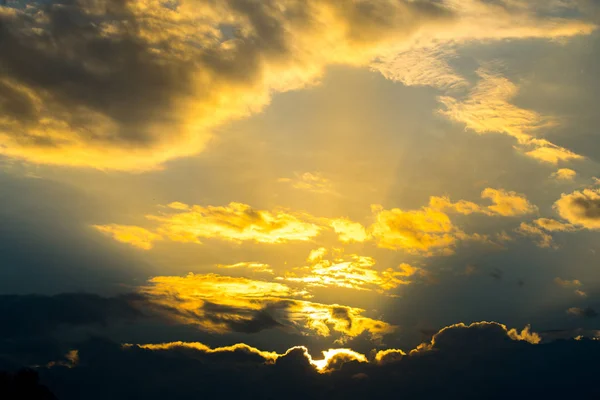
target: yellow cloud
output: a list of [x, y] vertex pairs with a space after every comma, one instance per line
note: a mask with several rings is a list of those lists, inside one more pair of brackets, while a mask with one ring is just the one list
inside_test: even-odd
[[391, 249], [401, 249], [411, 253], [447, 252], [452, 250], [457, 240], [454, 234], [456, 230], [449, 217], [443, 212], [426, 207], [419, 210], [411, 210], [407, 211], [397, 208], [386, 210], [376, 205], [372, 207], [376, 220], [370, 228], [370, 232], [379, 247]]
[[307, 241], [317, 236], [322, 228], [306, 220], [312, 217], [299, 213], [291, 213], [284, 210], [267, 211], [263, 210], [256, 210], [245, 204], [233, 202], [226, 206], [209, 206], [205, 207], [197, 205], [180, 208], [184, 206], [180, 202], [175, 208], [171, 206], [172, 212], [167, 212], [160, 215], [149, 215], [147, 218], [158, 223], [157, 232], [173, 241], [199, 243], [201, 238], [218, 238], [235, 242], [252, 241], [263, 243], [282, 243], [290, 241]]
[[250, 270], [254, 272], [259, 272], [273, 274], [273, 270], [271, 269], [270, 265], [262, 263], [252, 262], [238, 262], [240, 263], [231, 264], [225, 265], [227, 264], [218, 264], [217, 267], [224, 269], [246, 269]]
[[536, 242], [537, 245], [542, 248], [556, 248], [556, 246], [553, 242], [552, 236], [545, 232], [541, 229], [533, 225], [523, 222], [519, 226], [515, 231], [519, 234], [537, 239]]
[[585, 189], [582, 191], [575, 191], [569, 194], [563, 193], [560, 199], [556, 201], [553, 207], [563, 219], [567, 220], [571, 224], [592, 230], [596, 230], [600, 229], [600, 190], [592, 189]]
[[535, 212], [537, 211], [537, 207], [529, 203], [525, 196], [512, 191], [507, 191], [500, 189], [486, 188], [481, 192], [481, 197], [489, 199], [494, 203], [494, 205], [486, 207], [491, 211], [503, 216], [513, 216], [526, 214]]
[[369, 237], [364, 226], [359, 223], [350, 220], [346, 218], [338, 218], [330, 220], [330, 225], [338, 236], [339, 240], [345, 243], [352, 242], [363, 242], [369, 239]]
[[93, 225], [94, 228], [120, 242], [129, 244], [140, 249], [148, 250], [152, 248], [155, 241], [162, 240], [162, 236], [143, 228], [136, 226], [111, 224], [109, 225]]
[[562, 181], [572, 181], [575, 177], [578, 174], [574, 170], [566, 168], [562, 168], [555, 171], [557, 172], [552, 173], [551, 177], [557, 180]]
[[438, 45], [429, 47], [417, 47], [407, 51], [399, 53], [393, 53], [380, 56], [371, 64], [371, 69], [379, 72], [387, 79], [401, 82], [407, 86], [430, 86], [441, 89], [448, 90], [452, 90], [464, 88], [469, 86], [469, 82], [464, 78], [456, 73], [445, 60], [455, 56], [455, 51], [451, 48]]
[[392, 332], [394, 327], [384, 322], [363, 316], [363, 309], [334, 304], [324, 304], [302, 300], [309, 295], [305, 291], [293, 289], [281, 283], [256, 280], [212, 274], [190, 274], [184, 277], [176, 276], [160, 276], [150, 279], [147, 285], [139, 288], [139, 292], [146, 297], [157, 313], [186, 324], [195, 325], [204, 330], [219, 333], [234, 331], [249, 332], [282, 327], [294, 329], [302, 333], [329, 336], [334, 333], [344, 336], [353, 337], [365, 332], [376, 338]]
[[539, 161], [556, 164], [560, 161], [567, 161], [577, 159], [583, 159], [583, 156], [574, 153], [569, 150], [554, 144], [544, 139], [538, 139], [533, 135], [541, 129], [556, 126], [557, 122], [554, 118], [541, 115], [534, 111], [523, 109], [508, 102], [518, 93], [518, 86], [499, 74], [494, 72], [487, 68], [480, 68], [476, 71], [480, 78], [479, 82], [472, 88], [467, 99], [461, 101], [449, 96], [440, 96], [439, 100], [445, 108], [439, 112], [451, 120], [465, 124], [470, 129], [480, 134], [491, 133], [503, 133], [515, 138], [519, 144], [516, 148], [526, 155]]
[[[402, 51], [421, 43], [539, 37], [544, 38], [568, 37], [593, 32], [595, 25], [581, 21], [542, 16], [519, 1], [506, 9], [493, 3], [472, 0], [429, 2], [374, 0], [366, 8], [363, 1], [303, 0], [252, 3], [252, 7], [238, 7], [228, 2], [202, 2], [182, 0], [172, 7], [155, 0], [141, 0], [127, 3], [110, 12], [93, 2], [77, 2], [61, 6], [61, 12], [81, 22], [66, 28], [52, 19], [51, 7], [33, 5], [2, 13], [9, 21], [6, 42], [10, 44], [0, 56], [8, 74], [0, 92], [24, 107], [14, 107], [1, 115], [0, 154], [39, 163], [126, 170], [146, 170], [159, 167], [165, 161], [203, 151], [214, 128], [226, 122], [259, 112], [270, 103], [273, 94], [302, 88], [315, 83], [329, 65], [339, 64], [365, 66], [379, 55]], [[123, 57], [106, 57], [92, 44], [100, 39]], [[26, 68], [42, 60], [55, 68], [52, 74], [36, 68]], [[62, 71], [79, 70], [77, 75], [62, 76]], [[232, 27], [233, 35], [223, 33], [222, 26]], [[428, 79], [416, 74], [412, 81], [421, 82]], [[78, 40], [63, 40], [65, 34]], [[34, 29], [26, 21], [36, 20]], [[429, 62], [435, 69], [441, 63]]]
[[442, 197], [432, 196], [430, 198], [429, 207], [440, 211], [449, 210], [462, 214], [467, 215], [474, 213], [482, 213], [490, 215], [494, 214], [490, 212], [483, 207], [475, 203], [468, 201], [464, 200], [460, 200], [454, 203], [452, 203], [449, 197]]
[[556, 220], [547, 218], [539, 218], [534, 221], [535, 224], [544, 229], [548, 231], [573, 231], [577, 229], [574, 226], [569, 224], [565, 224]]
[[543, 162], [545, 162], [556, 165], [562, 161], [579, 160], [584, 158], [584, 157], [569, 150], [551, 143], [544, 140], [539, 141], [534, 141], [528, 142], [537, 145], [540, 143], [539, 147], [525, 153], [528, 156]]
[[318, 287], [339, 287], [358, 290], [376, 291], [380, 293], [384, 293], [401, 285], [407, 285], [413, 282], [415, 275], [426, 275], [422, 269], [404, 263], [395, 268], [388, 268], [382, 271], [374, 268], [376, 261], [372, 258], [353, 254], [333, 259], [325, 259], [325, 248], [312, 251], [307, 259], [311, 264], [307, 266], [294, 269], [278, 279]]

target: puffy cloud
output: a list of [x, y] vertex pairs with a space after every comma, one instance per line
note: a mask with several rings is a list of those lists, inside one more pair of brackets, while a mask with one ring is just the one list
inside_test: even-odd
[[545, 248], [556, 248], [556, 245], [554, 244], [552, 236], [545, 232], [541, 229], [531, 224], [526, 223], [522, 222], [518, 228], [514, 230], [520, 234], [524, 236], [528, 236], [536, 239], [536, 243], [538, 247]]
[[375, 259], [354, 254], [335, 258], [325, 258], [327, 249], [321, 248], [311, 252], [307, 260], [310, 265], [293, 269], [278, 279], [318, 287], [339, 287], [358, 290], [373, 290], [380, 293], [384, 293], [399, 286], [411, 284], [417, 276], [423, 276], [427, 274], [420, 268], [404, 263], [395, 268], [388, 268], [384, 270], [378, 270], [374, 267], [376, 263]]
[[442, 197], [432, 196], [430, 199], [429, 207], [433, 209], [442, 211], [448, 210], [462, 214], [467, 215], [475, 213], [480, 213], [491, 216], [491, 215], [512, 216], [521, 215], [534, 212], [538, 209], [533, 205], [532, 206], [524, 195], [502, 189], [486, 188], [481, 192], [481, 198], [486, 199], [490, 199], [494, 204], [490, 206], [485, 206], [464, 200], [460, 200], [454, 203], [447, 197]]
[[[519, 332], [496, 322], [477, 322], [470, 324], [456, 324], [437, 331], [432, 340], [405, 354], [399, 349], [384, 349], [367, 355], [348, 349], [329, 349], [321, 353], [321, 358], [313, 357], [307, 347], [297, 346], [282, 352], [265, 351], [242, 343], [224, 347], [209, 346], [202, 343], [184, 342], [121, 345], [95, 340], [81, 343], [79, 351], [81, 363], [74, 368], [41, 368], [42, 381], [67, 400], [80, 398], [83, 392], [89, 400], [109, 398], [118, 400], [142, 395], [147, 399], [176, 398], [190, 398], [200, 393], [207, 397], [242, 398], [258, 398], [323, 399], [388, 398], [400, 393], [410, 398], [495, 399], [515, 397], [515, 388], [526, 396], [533, 391], [543, 397], [567, 397], [576, 390], [582, 397], [593, 398], [598, 391], [594, 379], [581, 379], [583, 375], [593, 377], [597, 370], [595, 363], [600, 353], [600, 344], [595, 340], [571, 340], [573, 334], [598, 333], [593, 331], [573, 330], [560, 335], [568, 340], [540, 343], [540, 336], [527, 328]], [[565, 370], [564, 365], [573, 366]]]
[[545, 218], [539, 218], [534, 221], [535, 224], [544, 229], [548, 231], [572, 231], [577, 229], [574, 226], [567, 224], [562, 223], [553, 219]]
[[451, 252], [457, 241], [455, 233], [456, 229], [446, 213], [427, 207], [417, 210], [404, 210], [397, 208], [386, 210], [379, 206], [373, 206], [376, 220], [370, 228], [370, 232], [379, 247], [391, 249], [401, 249], [410, 253]]
[[148, 285], [139, 288], [139, 293], [145, 296], [154, 310], [165, 317], [187, 324], [195, 325], [206, 331], [221, 333], [233, 331], [237, 332], [252, 333], [267, 329], [280, 328], [326, 336], [331, 336], [332, 332], [346, 336], [353, 337], [363, 333], [368, 333], [375, 337], [390, 333], [395, 329], [385, 322], [363, 317], [363, 309], [334, 304], [330, 305], [302, 300], [309, 295], [306, 291], [295, 290], [282, 283], [256, 280], [212, 274], [190, 274], [184, 277], [176, 276], [160, 276], [149, 279]]
[[332, 188], [332, 184], [330, 180], [322, 176], [322, 174], [317, 172], [317, 173], [306, 172], [301, 174], [296, 173], [294, 178], [279, 178], [278, 181], [284, 183], [289, 183], [293, 188], [318, 193], [328, 193], [332, 194], [335, 193]]
[[158, 234], [141, 227], [128, 225], [108, 224], [110, 225], [93, 225], [94, 228], [120, 242], [129, 244], [132, 246], [145, 250], [149, 250], [152, 248], [155, 241], [162, 240], [162, 236]]
[[582, 160], [584, 157], [569, 150], [551, 143], [545, 140], [533, 140], [528, 143], [539, 147], [532, 150], [525, 152], [526, 155], [537, 160], [556, 165], [560, 162], [574, 160]]
[[369, 239], [369, 236], [365, 228], [362, 224], [352, 221], [346, 218], [338, 218], [330, 220], [330, 224], [338, 236], [339, 240], [345, 243], [352, 242], [363, 242]]
[[577, 175], [576, 171], [573, 170], [568, 168], [562, 168], [555, 171], [557, 172], [552, 173], [551, 177], [557, 180], [562, 181], [572, 181], [575, 177]]
[[495, 204], [487, 207], [489, 210], [503, 216], [514, 216], [532, 213], [537, 211], [537, 207], [529, 203], [529, 201], [523, 195], [501, 189], [486, 188], [481, 194], [482, 198], [490, 199]]
[[431, 196], [429, 206], [434, 209], [440, 210], [441, 211], [446, 210], [450, 210], [461, 214], [468, 215], [475, 213], [482, 213], [490, 215], [494, 214], [492, 213], [481, 206], [475, 203], [468, 201], [464, 200], [460, 200], [454, 203], [447, 197], [443, 197]]
[[600, 229], [600, 190], [590, 189], [585, 189], [582, 191], [578, 191], [568, 194], [563, 193], [560, 199], [555, 202], [554, 207], [561, 217], [570, 223], [587, 229], [594, 230]]

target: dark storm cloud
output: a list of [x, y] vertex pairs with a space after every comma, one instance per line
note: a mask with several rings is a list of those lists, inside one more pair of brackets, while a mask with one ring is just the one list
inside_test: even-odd
[[[185, 63], [159, 63], [148, 45], [139, 39], [136, 18], [127, 9], [127, 1], [120, 0], [82, 1], [73, 0], [47, 3], [39, 5], [38, 14], [0, 14], [0, 74], [10, 82], [22, 83], [39, 91], [51, 93], [51, 97], [45, 100], [55, 102], [66, 110], [74, 111], [81, 107], [103, 114], [118, 122], [122, 129], [113, 137], [109, 134], [105, 137], [90, 137], [89, 140], [101, 140], [146, 141], [143, 127], [169, 105], [174, 93], [185, 93], [190, 84], [187, 79], [189, 68]], [[26, 96], [24, 92], [14, 89], [4, 91], [0, 103], [2, 113], [14, 117], [25, 124], [36, 123], [41, 116], [37, 113], [33, 98]], [[102, 22], [108, 20], [119, 27], [121, 33], [116, 37], [107, 37], [101, 33]], [[71, 116], [73, 125], [82, 124], [75, 111]], [[45, 17], [45, 24], [39, 24], [40, 13]], [[36, 35], [30, 31], [35, 28], [40, 29]], [[33, 138], [25, 136], [21, 140], [26, 141]], [[92, 13], [93, 8], [102, 13]]]
[[0, 295], [0, 338], [5, 339], [42, 335], [48, 335], [62, 326], [106, 325], [110, 320], [134, 319], [141, 316], [141, 312], [131, 304], [136, 300], [136, 296], [122, 296], [111, 298], [106, 298], [92, 294], [60, 294], [54, 296], [32, 295]]
[[535, 345], [522, 340], [514, 340], [502, 325], [483, 322], [469, 326], [459, 325], [446, 328], [435, 335], [433, 341], [419, 350], [383, 363], [354, 361], [351, 356], [331, 359], [330, 372], [320, 374], [311, 363], [304, 348], [294, 348], [273, 360], [273, 353], [265, 353], [242, 346], [209, 350], [200, 346], [195, 348], [179, 345], [151, 348], [133, 346], [123, 347], [106, 341], [96, 340], [85, 343], [79, 348], [80, 362], [75, 368], [54, 367], [41, 369], [42, 381], [62, 400], [85, 398], [90, 400], [109, 398], [117, 400], [128, 398], [163, 399], [205, 398], [298, 399], [347, 399], [392, 398], [427, 399], [440, 397], [452, 399], [560, 398], [569, 398], [575, 393], [581, 398], [594, 398], [600, 395], [600, 388], [593, 379], [600, 371], [596, 361], [600, 353], [600, 342], [592, 340], [571, 340]]

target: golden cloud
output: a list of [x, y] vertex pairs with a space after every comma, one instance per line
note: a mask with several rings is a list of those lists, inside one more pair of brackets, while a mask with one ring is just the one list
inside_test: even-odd
[[576, 171], [573, 170], [568, 168], [562, 168], [555, 171], [557, 172], [552, 173], [551, 177], [557, 180], [562, 181], [572, 181], [575, 177], [577, 175]]
[[150, 279], [147, 285], [139, 288], [139, 292], [146, 297], [155, 311], [167, 318], [173, 319], [185, 324], [195, 325], [204, 330], [217, 333], [222, 333], [234, 331], [250, 333], [273, 328], [290, 329], [303, 333], [309, 333], [325, 336], [335, 333], [339, 335], [353, 337], [366, 332], [375, 338], [392, 332], [394, 327], [384, 322], [363, 316], [363, 309], [334, 304], [324, 304], [303, 300], [310, 295], [305, 291], [295, 290], [281, 283], [256, 280], [212, 274], [190, 274], [184, 277], [178, 276], [160, 276]]
[[503, 216], [514, 216], [532, 213], [537, 211], [537, 207], [529, 203], [529, 202], [525, 196], [512, 191], [507, 191], [500, 189], [487, 188], [482, 191], [481, 197], [489, 199], [494, 203], [494, 205], [486, 207], [491, 211]]
[[536, 239], [536, 243], [538, 247], [545, 248], [556, 248], [556, 245], [554, 244], [552, 236], [545, 232], [541, 229], [533, 225], [523, 222], [522, 222], [518, 228], [514, 230], [521, 235], [531, 237]]
[[370, 232], [379, 247], [397, 250], [401, 249], [411, 253], [430, 253], [437, 252], [446, 253], [451, 252], [457, 241], [455, 233], [456, 229], [446, 213], [427, 207], [417, 210], [411, 210], [407, 211], [397, 208], [386, 210], [382, 206], [374, 205], [372, 207], [376, 220], [370, 228]]
[[300, 213], [291, 213], [284, 210], [267, 211], [263, 210], [256, 210], [245, 204], [233, 202], [226, 206], [209, 206], [205, 207], [197, 205], [184, 207], [184, 203], [170, 203], [170, 211], [157, 215], [148, 215], [148, 219], [158, 223], [157, 232], [171, 241], [200, 243], [200, 239], [209, 238], [217, 238], [236, 242], [249, 241], [255, 241], [261, 243], [282, 243], [290, 241], [308, 241], [320, 233], [321, 227], [306, 221], [313, 217]]
[[162, 236], [141, 227], [126, 225], [111, 224], [109, 225], [93, 225], [93, 228], [111, 237], [115, 240], [144, 250], [148, 250], [152, 248], [155, 241], [162, 240]]
[[376, 262], [373, 258], [352, 254], [332, 259], [325, 258], [327, 252], [323, 247], [312, 251], [307, 259], [310, 265], [293, 269], [278, 279], [298, 283], [302, 283], [308, 286], [319, 287], [338, 287], [359, 290], [375, 291], [380, 293], [384, 293], [400, 286], [413, 283], [415, 277], [427, 275], [421, 268], [404, 263], [395, 268], [388, 268], [382, 271], [374, 268]]
[[553, 219], [545, 218], [539, 218], [534, 221], [535, 224], [544, 229], [548, 231], [573, 231], [577, 229], [573, 225], [567, 224], [557, 221]]
[[273, 270], [271, 269], [270, 265], [262, 263], [254, 262], [241, 262], [233, 264], [218, 264], [217, 267], [224, 269], [243, 269], [250, 270], [254, 272], [266, 273], [273, 274]]
[[[0, 15], [5, 27], [6, 45], [0, 57], [7, 73], [0, 84], [0, 100], [8, 105], [0, 116], [1, 154], [40, 163], [127, 170], [145, 170], [159, 167], [164, 161], [196, 153], [204, 149], [214, 128], [226, 122], [258, 112], [270, 103], [273, 93], [298, 89], [315, 83], [329, 64], [367, 65], [379, 55], [402, 51], [417, 43], [536, 37], [555, 38], [591, 33], [596, 26], [580, 21], [542, 16], [528, 7], [507, 7], [471, 0], [453, 0], [422, 2], [382, 0], [371, 1], [366, 8], [364, 1], [298, 0], [253, 3], [248, 0], [232, 2], [202, 2], [183, 0], [170, 7], [157, 0], [142, 0], [124, 3], [111, 0], [100, 0], [4, 9]], [[57, 21], [66, 16], [79, 22], [66, 27]], [[415, 82], [424, 81], [418, 73]]]
[[556, 201], [553, 207], [563, 219], [567, 220], [571, 224], [592, 230], [596, 230], [600, 229], [600, 190], [590, 189], [585, 189], [582, 191], [578, 191], [568, 194], [563, 193], [560, 199]]
[[479, 134], [492, 133], [503, 133], [515, 138], [520, 145], [516, 148], [526, 155], [539, 161], [556, 164], [560, 161], [567, 161], [577, 159], [583, 159], [583, 156], [574, 153], [569, 150], [554, 144], [544, 139], [537, 139], [533, 134], [541, 129], [556, 126], [557, 122], [554, 118], [541, 115], [534, 111], [523, 109], [510, 103], [511, 99], [515, 97], [518, 92], [519, 87], [503, 76], [492, 71], [488, 68], [479, 68], [476, 73], [480, 78], [479, 82], [470, 90], [468, 98], [461, 100], [448, 96], [440, 96], [439, 100], [445, 108], [439, 112], [453, 121], [463, 123], [470, 129]]
[[352, 221], [346, 218], [336, 218], [329, 221], [330, 225], [338, 236], [339, 240], [344, 243], [353, 242], [363, 242], [369, 239], [369, 236], [365, 228], [362, 224]]

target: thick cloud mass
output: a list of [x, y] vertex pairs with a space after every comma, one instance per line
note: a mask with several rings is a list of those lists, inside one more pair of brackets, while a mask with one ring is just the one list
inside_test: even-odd
[[47, 2], [34, 2], [23, 8], [1, 8], [0, 14], [0, 136], [5, 144], [0, 152], [36, 162], [124, 169], [147, 169], [167, 159], [200, 151], [209, 138], [208, 129], [223, 121], [247, 115], [264, 107], [273, 91], [286, 91], [312, 83], [329, 63], [359, 63], [368, 61], [377, 47], [393, 40], [401, 40], [425, 25], [449, 19], [451, 12], [432, 2], [378, 1], [320, 1], [256, 2], [247, 0], [162, 2], [153, 0], [133, 1], [109, 0], [62, 0]]
[[41, 370], [43, 380], [61, 399], [132, 398], [161, 399], [207, 398], [306, 399], [344, 399], [389, 398], [431, 399], [440, 396], [452, 399], [491, 399], [569, 396], [576, 392], [581, 398], [595, 398], [600, 392], [593, 377], [598, 374], [597, 358], [600, 354], [600, 342], [592, 340], [571, 340], [535, 345], [528, 342], [526, 333], [516, 334], [499, 324], [482, 322], [470, 326], [458, 325], [449, 327], [438, 333], [431, 342], [405, 355], [391, 357], [392, 352], [368, 360], [363, 356], [350, 350], [326, 352], [324, 361], [313, 359], [304, 348], [294, 348], [283, 354], [262, 352], [244, 345], [214, 349], [198, 344], [173, 343], [168, 345], [128, 346], [122, 348], [115, 344], [96, 340], [83, 345], [80, 350], [80, 364], [74, 368], [56, 367]]

